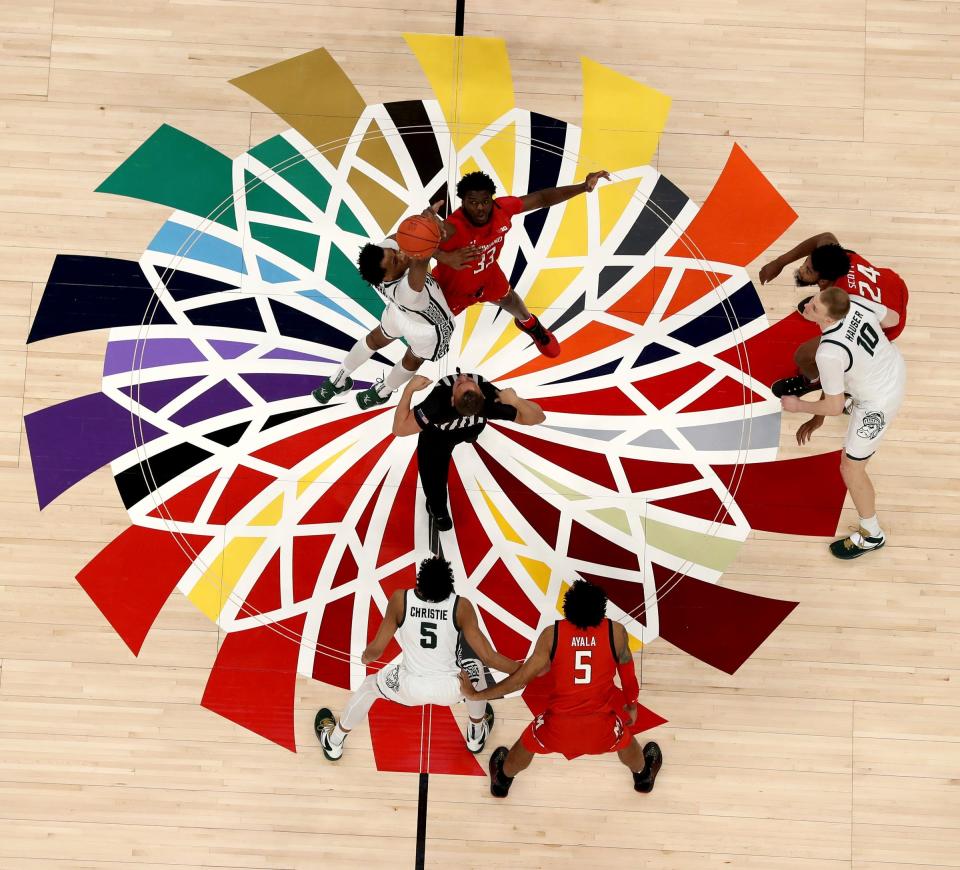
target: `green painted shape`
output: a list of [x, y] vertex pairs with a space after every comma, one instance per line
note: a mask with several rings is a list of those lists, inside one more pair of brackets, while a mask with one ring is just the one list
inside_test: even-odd
[[641, 519], [647, 544], [683, 559], [719, 571], [725, 571], [734, 560], [742, 544], [739, 542], [688, 530], [649, 519]]
[[336, 219], [336, 224], [342, 229], [348, 232], [366, 237], [367, 232], [353, 212], [345, 202], [341, 202]]
[[319, 246], [319, 239], [316, 235], [282, 227], [253, 222], [249, 222], [250, 231], [253, 238], [297, 262], [312, 271], [316, 266], [317, 257]]
[[[208, 217], [232, 229], [237, 229], [233, 200], [232, 160], [217, 150], [171, 126], [163, 124], [97, 188], [97, 192], [107, 192], [165, 205], [204, 218]], [[213, 211], [219, 214], [213, 219]]]
[[329, 250], [327, 271], [325, 277], [327, 282], [341, 291], [360, 305], [373, 316], [379, 319], [385, 307], [385, 303], [381, 295], [361, 278], [355, 265], [339, 248], [331, 244]]
[[280, 134], [254, 147], [248, 153], [273, 170], [315, 204], [321, 211], [326, 212], [332, 185], [306, 159], [302, 154]]
[[627, 534], [631, 534], [631, 530], [628, 517], [624, 510], [616, 508], [606, 508], [588, 511], [603, 522]]
[[587, 495], [580, 493], [524, 464], [520, 464], [556, 492], [568, 500], [574, 501], [588, 498]]
[[266, 182], [260, 180], [250, 172], [245, 170], [245, 192], [247, 210], [303, 220], [308, 220], [304, 215], [277, 192]]

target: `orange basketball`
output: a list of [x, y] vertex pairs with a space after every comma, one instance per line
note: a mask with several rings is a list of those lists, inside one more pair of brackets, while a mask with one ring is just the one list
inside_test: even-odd
[[396, 233], [396, 239], [401, 251], [416, 259], [426, 259], [434, 253], [440, 241], [440, 226], [437, 221], [431, 218], [417, 215], [407, 218], [402, 221]]

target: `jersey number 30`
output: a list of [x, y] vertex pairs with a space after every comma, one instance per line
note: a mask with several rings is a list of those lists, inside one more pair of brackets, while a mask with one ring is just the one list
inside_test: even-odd
[[429, 622], [422, 622], [420, 632], [420, 644], [422, 648], [433, 649], [437, 647], [437, 624]]
[[575, 654], [575, 671], [574, 684], [587, 684], [591, 682], [592, 674], [592, 667], [590, 662], [592, 650], [578, 650]]

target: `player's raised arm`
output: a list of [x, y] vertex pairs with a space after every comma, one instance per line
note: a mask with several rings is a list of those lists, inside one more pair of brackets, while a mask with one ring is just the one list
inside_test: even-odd
[[534, 648], [533, 652], [517, 670], [505, 679], [480, 692], [475, 690], [467, 674], [460, 672], [461, 691], [468, 700], [490, 700], [503, 697], [508, 694], [523, 688], [542, 672], [550, 667], [550, 653], [553, 643], [555, 628], [552, 624], [542, 632]]
[[500, 403], [508, 405], [516, 409], [517, 413], [515, 422], [525, 425], [536, 425], [545, 421], [545, 415], [541, 407], [536, 403], [518, 396], [513, 388], [506, 388], [499, 391], [497, 399]]
[[530, 193], [522, 197], [521, 200], [524, 212], [559, 204], [581, 194], [593, 191], [600, 179], [610, 179], [609, 173], [604, 169], [587, 175], [585, 181], [579, 184], [544, 189]]
[[374, 638], [365, 649], [361, 657], [362, 663], [366, 665], [376, 661], [386, 648], [398, 629], [403, 612], [405, 590], [396, 590], [391, 596], [383, 619]]
[[775, 279], [787, 265], [810, 256], [815, 249], [828, 244], [839, 245], [839, 242], [835, 235], [829, 232], [823, 232], [807, 239], [799, 244], [789, 251], [779, 256], [762, 267], [759, 273], [760, 284], [765, 284]]
[[421, 375], [416, 375], [406, 384], [395, 412], [392, 430], [393, 434], [400, 437], [417, 434], [422, 430], [411, 408], [413, 394], [428, 387], [432, 383], [429, 378]]
[[482, 663], [488, 667], [507, 674], [513, 674], [521, 667], [521, 663], [502, 655], [496, 651], [480, 629], [475, 610], [471, 602], [460, 596], [457, 606], [457, 621], [467, 642], [476, 653]]

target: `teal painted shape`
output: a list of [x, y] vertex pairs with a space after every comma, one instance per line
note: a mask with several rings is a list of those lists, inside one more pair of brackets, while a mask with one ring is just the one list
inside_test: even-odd
[[327, 272], [325, 277], [328, 282], [360, 305], [369, 313], [379, 320], [382, 313], [385, 308], [385, 303], [381, 295], [361, 278], [356, 267], [339, 248], [331, 244], [329, 252]]
[[276, 226], [254, 222], [249, 222], [250, 231], [253, 238], [295, 261], [311, 271], [316, 267], [317, 255], [319, 247], [319, 238], [314, 234]]
[[348, 232], [367, 237], [367, 232], [351, 209], [347, 205], [345, 202], [341, 202], [337, 215], [336, 222], [338, 226]]
[[304, 215], [265, 182], [261, 180], [245, 169], [245, 190], [246, 204], [248, 211], [253, 211], [302, 220], [309, 220]]
[[97, 192], [107, 192], [165, 205], [202, 217], [210, 219], [233, 229], [237, 228], [233, 202], [232, 161], [217, 150], [171, 126], [163, 124], [97, 188]]
[[322, 212], [326, 211], [332, 185], [306, 159], [303, 155], [282, 136], [278, 135], [252, 148], [249, 153], [258, 160], [270, 168], [314, 203]]

